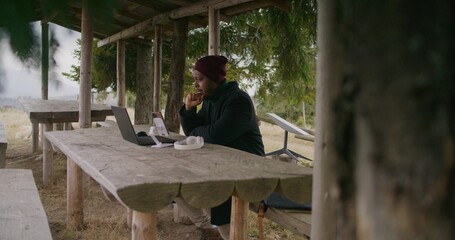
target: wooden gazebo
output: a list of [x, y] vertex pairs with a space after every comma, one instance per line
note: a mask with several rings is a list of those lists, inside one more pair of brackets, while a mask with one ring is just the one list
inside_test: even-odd
[[[209, 26], [209, 39], [208, 54], [217, 54], [219, 50], [219, 20], [228, 21], [235, 15], [260, 8], [273, 6], [289, 12], [292, 5], [287, 1], [269, 0], [238, 0], [234, 1], [222, 0], [161, 0], [155, 1], [133, 0], [123, 0], [115, 3], [115, 7], [109, 4], [101, 6], [108, 9], [100, 9], [88, 2], [86, 6], [83, 1], [70, 1], [68, 8], [58, 12], [47, 13], [45, 6], [41, 6], [36, 0], [36, 13], [31, 20], [41, 20], [42, 24], [43, 70], [43, 77], [42, 98], [47, 100], [47, 84], [48, 42], [47, 35], [49, 22], [60, 25], [66, 28], [81, 32], [82, 36], [81, 67], [81, 89], [80, 93], [81, 103], [81, 113], [88, 112], [87, 108], [90, 96], [90, 75], [86, 72], [91, 66], [91, 54], [92, 49], [91, 42], [94, 37], [100, 39], [98, 47], [110, 44], [117, 44], [118, 55], [117, 64], [117, 76], [119, 97], [118, 105], [123, 106], [125, 102], [125, 69], [124, 65], [125, 59], [125, 44], [129, 42], [153, 45], [154, 59], [154, 109], [159, 109], [161, 85], [161, 52], [163, 39], [171, 39], [175, 31], [174, 21], [184, 18], [188, 18], [188, 29]], [[108, 12], [108, 14], [101, 14], [97, 12], [103, 13]]]
[[[454, 211], [454, 121], [455, 85], [453, 79], [454, 27], [453, 1], [438, 1], [434, 3], [398, 0], [380, 2], [320, 0], [318, 4], [318, 37], [317, 103], [312, 231], [312, 239], [454, 239], [455, 216]], [[209, 52], [216, 53], [218, 49], [218, 20], [244, 11], [271, 5], [287, 9], [287, 1], [269, 0], [246, 1], [234, 0], [211, 0], [197, 1], [189, 0], [119, 1], [119, 9], [107, 28], [95, 19], [89, 18], [88, 9], [80, 0], [71, 2], [67, 18], [59, 12], [44, 13], [40, 1], [34, 0], [29, 3], [37, 8], [30, 21], [43, 20], [43, 33], [47, 32], [47, 22], [53, 22], [82, 33], [81, 97], [79, 122], [82, 128], [89, 124], [91, 42], [94, 36], [102, 39], [101, 44], [117, 43], [119, 52], [119, 81], [123, 81], [122, 68], [124, 41], [152, 41], [159, 50], [160, 39], [173, 29], [169, 23], [188, 16], [191, 27], [204, 26], [208, 23], [210, 31]], [[160, 64], [160, 57], [156, 54], [156, 69]], [[47, 45], [43, 44], [45, 59]], [[43, 69], [44, 80], [47, 71]]]
[[[99, 38], [98, 47], [113, 44], [117, 44], [117, 80], [118, 106], [125, 106], [125, 49], [127, 43], [139, 43], [153, 46], [153, 111], [160, 111], [162, 53], [161, 52], [163, 39], [173, 40], [175, 35], [187, 34], [189, 29], [208, 26], [209, 34], [208, 55], [214, 55], [219, 53], [220, 34], [220, 21], [228, 21], [232, 17], [241, 13], [265, 7], [276, 7], [289, 12], [291, 8], [290, 2], [275, 0], [161, 0], [154, 1], [134, 0], [119, 0], [114, 7], [108, 4], [100, 8], [91, 1], [71, 1], [66, 11], [49, 13], [45, 11], [45, 6], [41, 6], [39, 1], [35, 1], [36, 13], [30, 20], [36, 21], [41, 19], [42, 25], [42, 67], [42, 99], [47, 99], [48, 65], [49, 42], [48, 37], [48, 23], [52, 23], [81, 32], [81, 55], [79, 107], [79, 127], [88, 128], [91, 124], [91, 84], [92, 46], [93, 38]], [[185, 61], [185, 51], [173, 55], [172, 64], [177, 64]], [[77, 216], [79, 206], [68, 204], [68, 216]], [[68, 161], [68, 172], [80, 172], [81, 168], [72, 161]], [[75, 182], [79, 181], [80, 176], [68, 176], [68, 181]], [[177, 22], [185, 18], [183, 24], [187, 27], [180, 28]], [[180, 99], [173, 99], [176, 104], [180, 104]], [[103, 15], [102, 13], [111, 11], [112, 14]], [[77, 192], [77, 190], [68, 189], [68, 192]], [[244, 201], [238, 201], [239, 207]], [[187, 43], [178, 41], [182, 45]], [[73, 222], [80, 222], [76, 218]], [[172, 45], [177, 49], [179, 46]], [[179, 75], [183, 77], [183, 72]]]

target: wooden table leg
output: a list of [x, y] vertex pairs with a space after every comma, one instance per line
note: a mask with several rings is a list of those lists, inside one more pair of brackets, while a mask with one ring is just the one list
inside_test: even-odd
[[[42, 134], [43, 148], [43, 183], [44, 187], [48, 187], [52, 185], [53, 171], [53, 150], [50, 141], [43, 135]], [[51, 131], [52, 131], [53, 126], [51, 123], [47, 123], [45, 124], [44, 125], [44, 132]]]
[[70, 229], [82, 229], [84, 223], [83, 222], [84, 215], [83, 212], [83, 203], [84, 199], [83, 196], [83, 172], [81, 168], [69, 158], [67, 158], [67, 227]]
[[53, 126], [53, 130], [55, 131], [59, 131], [63, 130], [63, 123], [54, 123]]
[[38, 151], [39, 141], [39, 123], [35, 122], [32, 122], [32, 153], [34, 153]]
[[70, 122], [68, 122], [64, 124], [64, 130], [73, 130], [72, 123]]
[[133, 212], [134, 211], [129, 208], [126, 208], [127, 212], [126, 210], [127, 224], [127, 225], [131, 230], [132, 226]]
[[43, 146], [43, 141], [44, 131], [44, 127], [45, 123], [39, 123], [39, 133], [38, 142], [39, 146], [38, 144], [39, 148], [41, 148], [42, 150]]
[[249, 203], [246, 201], [244, 201], [239, 198], [235, 196], [232, 196], [231, 220], [230, 233], [230, 240], [244, 240], [246, 239], [247, 231], [247, 216], [249, 207]]
[[145, 213], [134, 211], [133, 212], [132, 240], [157, 240], [157, 231], [156, 224], [157, 222], [155, 213]]

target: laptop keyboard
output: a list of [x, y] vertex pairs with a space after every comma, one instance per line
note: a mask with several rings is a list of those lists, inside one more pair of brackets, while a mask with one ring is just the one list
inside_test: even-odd
[[155, 136], [158, 140], [159, 141], [162, 143], [174, 143], [176, 140], [171, 139], [167, 137], [158, 135], [155, 135]]
[[[138, 136], [138, 140], [140, 145], [155, 145], [155, 143], [151, 137], [149, 136]], [[162, 143], [174, 143], [176, 140], [171, 139], [164, 136], [156, 135], [155, 137]]]

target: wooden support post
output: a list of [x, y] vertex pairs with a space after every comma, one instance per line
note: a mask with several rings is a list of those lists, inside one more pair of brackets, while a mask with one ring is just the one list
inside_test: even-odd
[[[48, 187], [52, 185], [53, 173], [53, 152], [51, 144], [49, 140], [43, 135], [42, 134], [43, 150], [43, 183], [44, 187]], [[44, 132], [51, 131], [52, 131], [53, 127], [52, 123], [47, 123], [42, 125], [44, 125]]]
[[72, 123], [70, 122], [68, 122], [64, 124], [64, 130], [73, 130]]
[[208, 7], [209, 27], [208, 25], [209, 33], [209, 42], [208, 51], [209, 55], [219, 55], [220, 35], [219, 23], [220, 15], [220, 11], [219, 9], [215, 9], [212, 5]]
[[5, 128], [1, 120], [0, 121], [0, 168], [5, 168], [6, 164], [6, 157], [7, 141]]
[[133, 210], [129, 209], [131, 208], [126, 208], [127, 212], [126, 210], [127, 224], [127, 225], [131, 230], [133, 223], [132, 225], [133, 217]]
[[42, 35], [41, 36], [42, 40], [41, 49], [42, 47], [41, 58], [42, 63], [41, 66], [41, 99], [46, 100], [48, 99], [48, 86], [49, 64], [49, 26], [47, 22], [41, 22]]
[[80, 128], [87, 128], [91, 126], [91, 78], [92, 56], [92, 51], [93, 31], [92, 20], [90, 16], [89, 12], [87, 8], [87, 1], [83, 1], [82, 15], [81, 26], [81, 51], [80, 80], [80, 87], [79, 110], [79, 122]]
[[58, 131], [63, 130], [63, 123], [53, 123], [53, 131]]
[[247, 216], [249, 207], [249, 203], [235, 196], [232, 196], [231, 220], [230, 233], [230, 240], [242, 240], [246, 239], [247, 229]]
[[83, 226], [83, 220], [84, 216], [83, 211], [83, 173], [81, 168], [69, 158], [67, 160], [67, 227], [70, 229], [81, 229]]
[[32, 122], [32, 153], [34, 153], [38, 151], [39, 141], [39, 123], [35, 122]]
[[126, 59], [125, 50], [125, 40], [121, 40], [117, 41], [117, 95], [118, 101], [117, 103], [119, 107], [125, 107], [126, 103], [126, 99], [125, 94], [126, 90], [125, 69], [125, 57]]
[[91, 178], [87, 173], [83, 172], [83, 188], [84, 196], [87, 196], [89, 194], [90, 180]]
[[43, 147], [43, 142], [44, 128], [44, 124], [42, 123], [41, 122], [38, 126], [39, 135], [38, 140], [39, 147], [42, 149]]
[[156, 224], [157, 222], [155, 213], [145, 213], [134, 211], [133, 212], [133, 218], [132, 235], [132, 239], [135, 240], [156, 240], [157, 238], [157, 234]]
[[[88, 10], [87, 1], [83, 1], [81, 25], [81, 59], [80, 74], [81, 78], [80, 83], [79, 114], [79, 126], [81, 130], [91, 127], [91, 78], [92, 56], [93, 27], [91, 18]], [[81, 229], [83, 226], [83, 203], [84, 189], [83, 172], [81, 168], [68, 157], [67, 164], [67, 227], [71, 229]]]
[[161, 111], [160, 101], [161, 97], [161, 89], [162, 67], [162, 38], [161, 34], [162, 30], [162, 26], [160, 25], [155, 25], [155, 35], [153, 44], [154, 60], [154, 80], [153, 103], [153, 111]]

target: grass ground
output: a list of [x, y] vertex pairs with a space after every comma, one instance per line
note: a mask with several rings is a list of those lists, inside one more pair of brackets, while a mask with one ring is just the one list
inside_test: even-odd
[[[27, 116], [23, 111], [12, 108], [0, 108], [0, 119], [4, 124], [6, 129], [8, 142], [7, 154], [7, 168], [23, 168], [32, 170], [37, 184], [41, 199], [47, 215], [54, 240], [97, 239], [95, 240], [131, 239], [131, 233], [126, 221], [126, 208], [117, 202], [110, 202], [103, 196], [98, 183], [89, 178], [84, 201], [84, 209], [85, 225], [83, 230], [70, 230], [66, 228], [66, 156], [56, 153], [54, 157], [53, 174], [54, 185], [50, 188], [43, 189], [42, 178], [42, 153], [31, 153], [32, 146], [31, 139], [31, 125]], [[178, 224], [173, 221], [172, 207], [170, 206], [157, 212], [159, 237], [160, 240], [187, 240], [199, 239], [199, 234], [195, 227], [191, 225]], [[283, 146], [283, 131], [277, 126], [262, 122], [260, 126], [263, 137], [266, 153], [279, 149]], [[277, 224], [264, 219], [264, 233], [265, 239], [275, 240], [286, 239], [295, 240], [308, 239], [296, 235]], [[293, 150], [314, 160], [313, 151], [313, 143], [297, 139], [291, 134], [289, 138], [288, 147]], [[258, 239], [257, 220], [257, 215], [250, 211], [248, 222], [248, 239]], [[311, 167], [311, 162], [305, 163]]]

